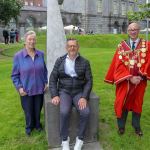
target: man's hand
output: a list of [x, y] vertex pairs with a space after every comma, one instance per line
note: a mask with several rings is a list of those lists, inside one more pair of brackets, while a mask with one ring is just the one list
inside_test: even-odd
[[81, 110], [85, 109], [87, 105], [87, 100], [84, 98], [80, 98], [78, 102], [79, 108]]
[[26, 96], [27, 94], [24, 90], [23, 88], [19, 88], [19, 94], [22, 96]]
[[137, 84], [135, 85], [139, 84], [142, 79], [140, 76], [134, 76], [130, 78], [130, 82], [133, 84]]
[[59, 96], [56, 96], [52, 98], [51, 103], [55, 105], [58, 105], [60, 101], [60, 100]]

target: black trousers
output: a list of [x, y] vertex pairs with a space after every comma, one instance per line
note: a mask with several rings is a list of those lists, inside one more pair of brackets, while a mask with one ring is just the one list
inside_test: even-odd
[[[132, 126], [136, 129], [140, 129], [140, 120], [141, 114], [134, 112], [132, 112]], [[124, 112], [123, 110], [122, 117], [121, 118], [117, 118], [118, 128], [125, 128], [126, 121], [128, 113], [128, 112], [126, 109]]]
[[21, 96], [21, 104], [24, 111], [26, 124], [26, 132], [30, 131], [34, 128], [38, 129], [41, 128], [40, 117], [41, 110], [43, 105], [43, 94], [39, 94], [41, 95], [27, 96], [29, 95], [23, 96]]
[[8, 36], [4, 36], [4, 40], [5, 44], [8, 44], [9, 38]]

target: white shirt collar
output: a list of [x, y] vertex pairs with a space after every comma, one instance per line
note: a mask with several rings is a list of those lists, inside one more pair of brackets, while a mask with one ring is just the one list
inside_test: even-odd
[[136, 48], [140, 40], [138, 37], [135, 41], [132, 41], [134, 40], [130, 39], [130, 46], [132, 46], [133, 42], [136, 42], [135, 43], [135, 48]]
[[69, 60], [75, 61], [76, 59], [79, 55], [78, 53], [74, 59], [72, 59], [70, 58], [68, 54], [67, 54], [66, 58], [71, 59]]
[[133, 42], [135, 42], [136, 45], [138, 43], [140, 39], [138, 38], [134, 41], [131, 39], [130, 40], [130, 44], [131, 46]]

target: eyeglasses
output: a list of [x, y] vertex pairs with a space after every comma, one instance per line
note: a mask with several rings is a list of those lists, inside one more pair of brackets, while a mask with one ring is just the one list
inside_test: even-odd
[[66, 47], [70, 48], [74, 47], [72, 48], [77, 48], [79, 46], [75, 45], [69, 45]]
[[138, 31], [140, 30], [138, 29], [128, 29], [129, 32]]

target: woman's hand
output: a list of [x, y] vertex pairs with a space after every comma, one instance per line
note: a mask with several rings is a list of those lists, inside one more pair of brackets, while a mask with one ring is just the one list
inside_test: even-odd
[[45, 83], [44, 92], [47, 91], [48, 88], [48, 84], [46, 84]]
[[19, 88], [19, 94], [22, 96], [26, 96], [27, 94], [24, 90], [23, 88]]

